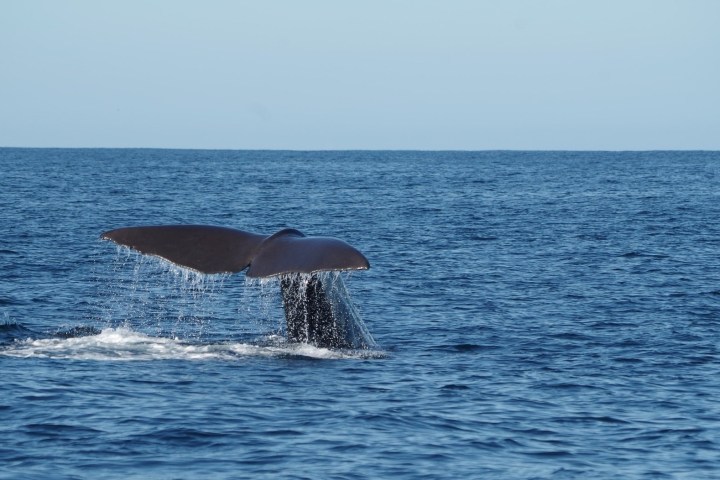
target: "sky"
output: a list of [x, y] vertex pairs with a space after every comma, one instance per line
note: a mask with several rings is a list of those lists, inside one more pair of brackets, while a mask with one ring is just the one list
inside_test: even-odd
[[126, 147], [228, 149], [595, 150], [720, 149], [720, 0], [311, 0], [199, 1], [166, 0], [0, 0], [0, 147]]

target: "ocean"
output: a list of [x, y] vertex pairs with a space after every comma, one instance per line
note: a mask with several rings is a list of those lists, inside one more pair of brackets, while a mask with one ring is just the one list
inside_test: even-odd
[[[246, 478], [421, 479], [718, 479], [720, 469], [720, 152], [606, 152], [222, 151], [131, 149], [1, 149], [0, 163], [0, 479], [242, 479]], [[202, 275], [100, 240], [101, 232], [126, 225], [209, 224], [269, 235], [289, 226], [312, 236], [335, 236], [360, 250], [370, 260], [370, 270], [341, 274], [376, 348], [333, 350], [284, 341], [282, 306], [277, 282], [252, 280], [241, 274]]]

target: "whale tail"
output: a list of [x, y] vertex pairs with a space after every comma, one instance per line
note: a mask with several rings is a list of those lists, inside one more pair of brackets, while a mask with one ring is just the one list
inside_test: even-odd
[[375, 341], [365, 326], [351, 301], [341, 276], [334, 271], [310, 274], [288, 274], [281, 277], [281, 291], [286, 320], [286, 328], [288, 341], [308, 343], [336, 348], [369, 349], [376, 346]]
[[204, 273], [236, 273], [246, 269], [248, 277], [279, 277], [289, 341], [308, 343], [327, 348], [370, 348], [376, 345], [357, 314], [338, 271], [369, 269], [369, 261], [357, 249], [338, 239], [326, 237], [307, 237], [296, 229], [284, 229], [269, 237], [224, 227], [197, 225], [172, 225], [168, 226], [145, 226], [120, 228], [103, 233], [101, 238], [126, 246], [144, 254], [158, 256], [178, 265]]
[[369, 262], [357, 249], [338, 239], [327, 237], [307, 237], [296, 229], [284, 229], [270, 236], [266, 236], [223, 227], [200, 225], [172, 225], [168, 226], [145, 226], [120, 228], [103, 233], [101, 238], [126, 246], [145, 254], [158, 256], [178, 265], [204, 273], [236, 273], [248, 268], [247, 277], [268, 277], [291, 273], [312, 273], [322, 271], [361, 270], [369, 268]]

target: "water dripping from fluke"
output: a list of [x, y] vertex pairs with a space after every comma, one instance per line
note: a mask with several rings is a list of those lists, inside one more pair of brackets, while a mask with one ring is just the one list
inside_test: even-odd
[[310, 274], [298, 273], [280, 276], [280, 281], [283, 303], [287, 324], [287, 339], [292, 342], [307, 343], [335, 348], [362, 349], [371, 349], [377, 346], [351, 301], [341, 275], [337, 272], [323, 272]]

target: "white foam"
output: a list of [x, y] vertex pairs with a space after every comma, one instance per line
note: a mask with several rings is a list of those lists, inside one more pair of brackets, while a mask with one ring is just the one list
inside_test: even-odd
[[125, 328], [109, 328], [96, 335], [71, 338], [29, 339], [18, 341], [0, 350], [0, 356], [6, 356], [26, 358], [47, 358], [106, 361], [197, 360], [216, 360], [235, 361], [244, 357], [282, 357], [295, 356], [322, 359], [343, 359], [380, 358], [384, 356], [383, 352], [362, 350], [354, 351], [336, 351], [305, 344], [293, 344], [281, 343], [278, 338], [269, 338], [270, 345], [257, 345], [245, 343], [189, 343], [176, 338], [153, 337]]

